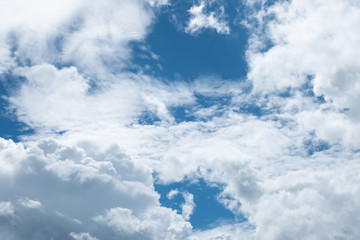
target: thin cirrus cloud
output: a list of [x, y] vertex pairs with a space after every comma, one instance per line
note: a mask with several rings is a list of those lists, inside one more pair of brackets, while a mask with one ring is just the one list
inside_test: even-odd
[[[5, 2], [0, 19], [0, 65], [1, 81], [15, 84], [4, 98], [9, 110], [16, 118], [34, 130], [34, 134], [21, 136], [21, 143], [0, 138], [0, 237], [6, 239], [40, 239], [44, 238], [86, 240], [111, 239], [300, 239], [359, 239], [359, 145], [357, 134], [359, 127], [359, 65], [357, 59], [359, 35], [355, 27], [359, 25], [359, 5], [352, 1], [278, 1], [273, 4], [262, 1], [248, 1], [240, 7], [248, 10], [245, 17], [249, 35], [246, 57], [249, 69], [245, 81], [225, 80], [218, 76], [203, 75], [191, 80], [165, 80], [160, 76], [149, 75], [144, 71], [130, 72], [125, 67], [132, 64], [132, 42], [144, 42], [162, 9], [177, 7], [170, 1], [107, 1], [97, 3], [59, 1], [53, 5], [39, 0], [30, 5], [21, 1]], [[171, 191], [168, 195], [169, 201], [182, 194], [181, 212], [163, 206], [154, 184], [167, 184], [201, 177], [206, 183], [221, 186], [216, 200], [235, 215], [234, 219], [201, 230], [191, 225], [191, 217], [201, 203], [197, 201], [196, 194], [183, 189]], [[190, 8], [185, 31], [197, 37], [207, 28], [216, 29], [212, 34], [231, 34], [223, 9], [218, 13], [208, 12], [207, 6], [212, 1], [202, 1]], [[162, 61], [161, 55], [153, 61]]]

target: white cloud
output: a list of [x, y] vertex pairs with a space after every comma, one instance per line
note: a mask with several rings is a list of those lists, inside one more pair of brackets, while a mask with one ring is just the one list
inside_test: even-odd
[[194, 202], [194, 198], [193, 194], [186, 192], [184, 192], [183, 195], [185, 202], [181, 205], [182, 215], [185, 218], [183, 219], [189, 220], [191, 215], [193, 214], [195, 207], [196, 206]]
[[0, 202], [0, 217], [7, 216], [13, 216], [14, 214], [14, 208], [11, 202]]
[[75, 233], [73, 232], [68, 235], [73, 238], [75, 240], [99, 240], [98, 238], [94, 237], [93, 237], [88, 233]]
[[24, 159], [25, 159], [26, 153], [21, 143], [19, 144], [14, 143], [12, 140], [7, 141], [4, 139], [0, 138], [0, 165], [1, 163], [0, 174], [1, 172], [0, 178], [3, 178], [10, 177], [17, 173], [17, 171], [21, 168], [21, 164]]
[[104, 216], [100, 216], [94, 217], [94, 221], [107, 223], [110, 226], [121, 232], [126, 234], [127, 235], [131, 235], [135, 233], [136, 232], [140, 232], [141, 230], [141, 225], [140, 227], [141, 220], [140, 220], [136, 217], [132, 215], [132, 211], [130, 209], [122, 208], [114, 208], [107, 211]]
[[19, 203], [23, 206], [28, 208], [37, 209], [41, 208], [42, 206], [41, 202], [40, 202], [36, 200], [32, 200], [26, 197], [27, 198], [19, 199], [18, 198]]
[[220, 226], [212, 229], [202, 231], [198, 231], [194, 233], [190, 238], [189, 236], [189, 240], [226, 240], [230, 239], [237, 240], [249, 240], [256, 239], [254, 236], [254, 228], [245, 223], [241, 224], [237, 224]]
[[176, 189], [171, 190], [167, 195], [167, 198], [171, 200], [172, 199], [177, 195], [179, 194], [179, 191]]
[[[48, 1], [38, 0], [30, 2], [21, 0], [5, 1], [0, 11], [0, 64], [0, 71], [4, 72], [16, 66], [15, 60], [21, 65], [28, 62], [32, 65], [46, 63], [72, 65], [79, 67], [82, 71], [92, 75], [104, 75], [109, 67], [119, 69], [127, 65], [126, 61], [131, 57], [131, 51], [128, 46], [129, 42], [143, 40], [153, 19], [153, 10], [142, 0], [135, 1], [123, 0], [119, 1], [109, 0], [100, 2], [79, 0], [75, 1], [53, 1], [50, 5]], [[163, 4], [165, 3], [156, 1], [155, 5]]]
[[114, 208], [109, 210], [103, 215], [98, 216], [94, 218], [95, 221], [104, 223], [118, 231], [121, 235], [128, 236], [134, 235], [138, 238], [163, 239], [183, 239], [189, 235], [191, 231], [191, 225], [183, 219], [172, 210], [162, 207], [156, 207], [158, 208], [153, 208], [148, 212], [144, 212], [138, 217], [134, 216], [131, 210], [123, 208]]
[[[272, 239], [296, 237], [303, 231], [307, 237], [320, 238], [327, 232], [331, 236], [358, 236], [356, 219], [348, 212], [357, 212], [358, 206], [354, 200], [358, 194], [356, 185], [358, 181], [353, 174], [348, 175], [350, 169], [357, 172], [359, 155], [345, 149], [338, 153], [335, 145], [323, 153], [316, 153], [310, 156], [306, 153], [305, 141], [314, 141], [325, 136], [319, 134], [313, 136], [311, 130], [305, 131], [301, 121], [288, 113], [293, 105], [308, 110], [318, 109], [320, 104], [314, 104], [303, 96], [288, 98], [284, 112], [270, 114], [258, 117], [236, 112], [231, 109], [241, 106], [241, 99], [250, 100], [235, 91], [232, 105], [223, 108], [223, 114], [205, 121], [161, 124], [157, 125], [135, 125], [130, 126], [112, 124], [101, 129], [83, 128], [79, 131], [72, 131], [57, 137], [65, 146], [56, 141], [28, 142], [27, 144], [35, 144], [44, 152], [47, 163], [42, 169], [64, 183], [86, 186], [90, 183], [105, 185], [102, 194], [113, 188], [117, 189], [121, 197], [130, 193], [130, 202], [135, 202], [129, 206], [124, 202], [112, 205], [101, 205], [90, 217], [96, 220], [93, 224], [97, 224], [114, 229], [116, 233], [122, 236], [141, 236], [146, 233], [154, 239], [163, 238], [185, 239], [187, 235], [195, 239], [216, 237], [225, 239], [231, 237], [236, 239], [237, 233], [264, 239], [268, 236]], [[222, 226], [213, 231], [195, 232], [193, 236], [186, 220], [194, 210], [191, 199], [184, 206], [181, 216], [168, 209], [160, 207], [152, 189], [153, 181], [150, 172], [156, 172], [159, 181], [165, 183], [182, 180], [186, 176], [202, 176], [206, 181], [225, 184], [224, 192], [219, 196], [219, 200], [237, 215], [242, 214], [249, 218], [249, 223], [255, 229], [247, 230], [236, 224]], [[170, 84], [167, 88], [162, 88], [164, 98], [155, 91], [151, 94], [166, 103], [166, 96], [180, 87]], [[130, 157], [114, 154], [115, 150], [107, 150], [112, 143], [118, 144]], [[321, 221], [329, 215], [333, 216], [320, 231], [316, 231]], [[210, 86], [205, 84], [209, 89], [202, 92], [210, 97], [217, 96]], [[72, 214], [71, 219], [77, 219], [89, 225], [81, 214]], [[163, 219], [168, 223], [172, 218], [173, 224], [161, 226], [154, 219]], [[310, 211], [315, 221], [306, 221], [310, 206], [316, 206]], [[72, 232], [87, 232], [98, 237], [102, 236], [85, 229], [80, 229]], [[348, 200], [349, 211], [341, 203], [345, 195]], [[152, 204], [133, 201], [145, 198], [152, 200]], [[185, 101], [193, 102], [191, 95], [185, 94]], [[292, 215], [302, 220], [294, 222], [289, 220]], [[281, 101], [274, 97], [271, 104], [277, 104]], [[322, 184], [333, 179], [344, 179], [334, 181], [328, 185]], [[113, 159], [121, 159], [121, 165], [116, 165]], [[340, 167], [350, 162], [354, 163], [348, 168]], [[69, 216], [69, 211], [61, 209], [65, 216]], [[31, 196], [27, 193], [29, 197], [43, 201], [37, 196]], [[350, 188], [340, 188], [340, 183]], [[178, 100], [168, 101], [183, 102], [180, 96]], [[116, 198], [109, 192], [109, 198]], [[353, 223], [349, 224], [347, 219], [352, 219]], [[90, 211], [86, 207], [80, 211]], [[339, 213], [333, 209], [342, 209]], [[54, 71], [57, 73], [68, 69]], [[170, 233], [166, 227], [173, 229]], [[94, 113], [93, 120], [98, 116]], [[222, 89], [218, 95], [222, 96]]]
[[168, 0], [145, 0], [153, 7], [160, 7], [165, 5], [169, 5], [170, 4]]
[[0, 74], [6, 73], [8, 70], [9, 69], [15, 66], [16, 66], [14, 59], [11, 57], [11, 53], [9, 45], [4, 41], [1, 39], [2, 37], [0, 34]]
[[145, 111], [150, 111], [159, 116], [159, 118], [165, 121], [173, 121], [173, 117], [169, 115], [167, 108], [170, 106], [193, 102], [194, 98], [190, 88], [181, 82], [170, 87], [159, 81], [146, 76], [130, 74], [126, 74], [107, 77], [112, 78], [107, 84], [101, 85], [92, 93], [89, 80], [79, 74], [75, 67], [58, 69], [52, 65], [46, 64], [29, 67], [16, 69], [16, 74], [26, 77], [27, 81], [23, 83], [18, 94], [8, 99], [16, 108], [17, 114], [22, 121], [35, 128], [37, 127], [41, 128], [45, 127], [56, 131], [85, 128], [90, 129], [123, 125], [136, 121], [137, 117]]
[[188, 192], [180, 192], [179, 190], [175, 189], [176, 190], [172, 189], [167, 195], [167, 198], [170, 200], [174, 198], [176, 195], [181, 194], [184, 200], [180, 207], [181, 207], [181, 213], [184, 218], [184, 219], [189, 220], [191, 215], [192, 215], [196, 206], [194, 200], [194, 195]]
[[199, 5], [195, 5], [190, 8], [189, 12], [191, 15], [191, 17], [187, 26], [185, 29], [186, 32], [191, 34], [195, 34], [202, 30], [207, 28], [214, 29], [218, 32], [216, 33], [224, 34], [228, 34], [230, 33], [230, 29], [227, 23], [224, 18], [225, 18], [224, 8], [225, 7], [221, 6], [220, 11], [220, 13], [210, 12], [206, 12], [205, 9], [207, 3], [205, 1], [201, 1]]
[[53, 41], [55, 37], [61, 35], [63, 30], [62, 24], [66, 24], [85, 2], [81, 0], [75, 1], [54, 1], [50, 2], [41, 0], [36, 0], [31, 2], [18, 0], [12, 1], [2, 1], [2, 6], [0, 12], [0, 68], [3, 72], [8, 70], [12, 67], [16, 67], [15, 60], [21, 63], [27, 58], [34, 62], [43, 62], [54, 58], [54, 49], [53, 45], [49, 45], [47, 41]]
[[[257, 226], [258, 235], [270, 239], [285, 239], [295, 236], [318, 239], [327, 238], [333, 238], [356, 239], [360, 233], [355, 226], [356, 222], [354, 214], [358, 214], [359, 205], [354, 200], [358, 190], [355, 183], [357, 177], [350, 168], [358, 169], [358, 160], [357, 162], [343, 167], [337, 166], [335, 170], [333, 167], [328, 170], [316, 171], [311, 170], [292, 172], [280, 177], [272, 182], [270, 180], [266, 185], [268, 190], [263, 196], [257, 207], [258, 211], [254, 216]], [[350, 186], [344, 190], [340, 189], [343, 184]], [[269, 224], [270, 220], [274, 224]]]
[[[13, 173], [11, 178], [0, 178], [0, 185], [1, 189], [0, 200], [9, 199], [17, 200], [15, 205], [9, 201], [1, 202], [0, 211], [2, 216], [11, 216], [16, 214], [16, 218], [7, 218], [0, 222], [0, 229], [7, 229], [7, 234], [13, 239], [21, 239], [36, 226], [36, 234], [28, 239], [36, 239], [40, 236], [46, 238], [56, 237], [65, 238], [69, 235], [76, 239], [91, 239], [89, 235], [76, 233], [88, 233], [101, 239], [108, 238], [111, 231], [107, 226], [117, 228], [115, 236], [120, 237], [124, 235], [132, 237], [142, 236], [143, 230], [154, 239], [160, 238], [169, 239], [181, 239], [191, 233], [191, 225], [180, 215], [174, 211], [160, 206], [159, 201], [159, 196], [154, 190], [151, 172], [148, 168], [132, 161], [116, 146], [112, 146], [105, 151], [92, 149], [85, 149], [79, 146], [68, 146], [62, 145], [52, 139], [46, 139], [26, 148], [22, 144], [11, 143], [6, 145], [0, 150], [2, 154], [15, 147], [11, 145], [19, 146], [16, 151], [20, 153], [25, 152], [23, 161], [19, 164], [18, 171]], [[107, 209], [126, 209], [129, 214], [106, 215], [110, 224], [94, 227], [99, 221], [103, 222], [99, 216]], [[113, 221], [131, 223], [131, 219], [140, 224], [141, 230], [137, 224], [129, 226], [125, 231], [120, 231]], [[135, 226], [132, 231], [130, 226]], [[49, 226], [53, 231], [48, 231]], [[40, 208], [42, 211], [34, 211]]]
[[[326, 101], [332, 103], [334, 107], [340, 110], [348, 109], [346, 116], [354, 122], [359, 122], [359, 110], [357, 105], [359, 93], [360, 66], [355, 56], [359, 54], [358, 44], [360, 35], [354, 26], [360, 25], [360, 8], [354, 1], [340, 1], [336, 0], [328, 1], [303, 1], [295, 0], [290, 2], [278, 3], [264, 11], [259, 15], [266, 32], [254, 32], [252, 46], [247, 54], [251, 69], [248, 76], [253, 83], [255, 92], [271, 92], [275, 90], [281, 91], [289, 87], [294, 88], [300, 88], [306, 83], [311, 83], [316, 96], [323, 96]], [[265, 51], [256, 47], [258, 42], [265, 40], [273, 45]], [[274, 18], [265, 18], [271, 14]]]
[[124, 66], [124, 61], [128, 59], [131, 55], [131, 51], [127, 44], [131, 41], [139, 41], [144, 39], [147, 33], [147, 29], [151, 24], [153, 16], [152, 12], [145, 7], [143, 1], [130, 1], [126, 0], [120, 1], [109, 0], [101, 2], [93, 1], [90, 6], [84, 9], [82, 17], [82, 23], [78, 30], [73, 32], [67, 36], [64, 46], [63, 53], [63, 61], [74, 63], [85, 72], [91, 74], [95, 73], [101, 75], [106, 74], [108, 68], [119, 68]]

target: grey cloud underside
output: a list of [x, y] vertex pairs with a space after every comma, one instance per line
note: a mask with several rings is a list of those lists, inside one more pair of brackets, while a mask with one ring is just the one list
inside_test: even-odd
[[[226, 81], [214, 76], [202, 76], [190, 82], [164, 82], [149, 75], [124, 72], [123, 67], [131, 62], [130, 41], [144, 41], [156, 16], [154, 9], [171, 3], [171, 1], [108, 1], [86, 4], [82, 1], [60, 1], [51, 6], [40, 0], [34, 1], [34, 8], [18, 8], [23, 2], [19, 0], [6, 4], [0, 19], [0, 57], [0, 73], [6, 73], [19, 80], [19, 87], [6, 99], [17, 118], [34, 129], [36, 134], [22, 137], [20, 144], [0, 138], [0, 239], [64, 239], [87, 240], [110, 239], [284, 239], [360, 239], [359, 162], [359, 85], [360, 67], [358, 59], [360, 34], [356, 29], [360, 24], [360, 6], [352, 0], [309, 1], [305, 0], [280, 1], [271, 6], [265, 1], [246, 1], [252, 11], [246, 23], [251, 33], [247, 54], [249, 72], [246, 81]], [[193, 230], [189, 220], [196, 204], [191, 193], [183, 192], [185, 200], [182, 213], [161, 206], [158, 193], [154, 189], [154, 182], [163, 184], [181, 181], [185, 178], [203, 178], [206, 182], [224, 185], [217, 200], [237, 215], [246, 216], [247, 222], [221, 225], [208, 230]], [[221, 18], [211, 20], [203, 11], [206, 1], [193, 6], [187, 33], [193, 34], [204, 27], [215, 28], [218, 33], [232, 34]], [[171, 110], [178, 107], [191, 117], [191, 121], [179, 121]], [[144, 114], [150, 114], [159, 120], [145, 124], [140, 121]], [[43, 4], [52, 14], [45, 14], [36, 7]], [[9, 12], [18, 13], [22, 18], [10, 18]], [[54, 48], [55, 39], [61, 39], [61, 44]]]
[[[51, 236], [55, 238], [64, 239], [68, 238], [70, 233], [89, 232], [93, 235], [108, 239], [116, 239], [121, 236], [130, 239], [155, 239], [159, 238], [168, 239], [179, 239], [187, 235], [191, 230], [191, 225], [173, 210], [161, 207], [158, 200], [160, 196], [153, 190], [153, 181], [150, 169], [134, 163], [115, 145], [103, 152], [96, 152], [92, 150], [75, 146], [63, 146], [51, 139], [39, 141], [36, 146], [24, 148], [21, 143], [16, 144], [10, 141], [2, 140], [1, 145], [1, 164], [8, 166], [7, 171], [2, 173], [0, 197], [3, 201], [1, 215], [1, 228], [6, 229], [5, 233], [16, 239], [46, 239]], [[17, 156], [17, 162], [11, 161]], [[27, 199], [26, 205], [22, 199]]]

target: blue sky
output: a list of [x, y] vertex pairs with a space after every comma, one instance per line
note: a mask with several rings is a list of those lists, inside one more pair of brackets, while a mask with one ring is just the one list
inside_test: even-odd
[[[195, 229], [208, 229], [215, 226], [230, 223], [242, 222], [247, 220], [243, 216], [235, 214], [227, 209], [217, 200], [221, 192], [222, 188], [221, 186], [207, 184], [203, 179], [199, 179], [195, 182], [190, 180], [185, 180], [179, 183], [174, 183], [166, 185], [155, 185], [156, 190], [161, 196], [160, 201], [164, 206], [176, 209], [179, 213], [183, 212], [181, 206], [184, 201], [184, 198], [181, 193], [185, 192], [193, 194], [194, 200], [195, 208], [190, 218], [190, 222]], [[168, 195], [173, 189], [181, 192], [172, 198], [169, 198]]]
[[[245, 54], [247, 39], [247, 33], [245, 28], [237, 25], [233, 30], [233, 35], [214, 34], [214, 30], [206, 30], [201, 34], [197, 36], [193, 36], [177, 30], [168, 13], [162, 13], [157, 20], [154, 26], [153, 32], [148, 36], [147, 41], [152, 51], [160, 56], [159, 62], [164, 70], [157, 73], [168, 79], [173, 79], [179, 76], [184, 79], [190, 81], [200, 75], [218, 75], [225, 79], [240, 79], [246, 77], [247, 67], [245, 59]], [[238, 64], [233, 64], [235, 62]]]
[[359, 197], [360, 144], [358, 133], [360, 129], [360, 65], [357, 58], [360, 54], [359, 42], [360, 8], [356, 2], [339, 0], [243, 0], [198, 0], [194, 1], [166, 0], [65, 0], [43, 1], [8, 0], [0, 4], [0, 239], [67, 239], [71, 240], [138, 239], [200, 240], [229, 239], [238, 240], [247, 239], [359, 239]]

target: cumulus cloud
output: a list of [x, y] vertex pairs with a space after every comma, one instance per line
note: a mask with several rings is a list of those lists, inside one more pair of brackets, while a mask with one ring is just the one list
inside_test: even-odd
[[[165, 83], [150, 76], [125, 72], [122, 68], [130, 57], [129, 42], [145, 39], [154, 15], [149, 5], [162, 5], [167, 1], [108, 1], [86, 5], [80, 0], [70, 7], [67, 1], [50, 6], [42, 1], [35, 1], [35, 8], [28, 12], [25, 8], [17, 8], [21, 1], [14, 1], [0, 10], [0, 27], [0, 72], [10, 71], [19, 86], [7, 99], [18, 119], [36, 130], [33, 136], [23, 137], [23, 142], [18, 143], [0, 138], [0, 237], [6, 239], [32, 239], [51, 238], [84, 240], [105, 239], [241, 239], [360, 239], [359, 222], [359, 140], [358, 81], [360, 69], [357, 58], [359, 34], [354, 27], [359, 25], [359, 5], [351, 1], [332, 0], [328, 1], [282, 1], [270, 6], [261, 1], [264, 8], [255, 9], [257, 24], [253, 29], [247, 54], [249, 69], [247, 83], [227, 82], [211, 77], [202, 76], [190, 83], [180, 82]], [[246, 223], [227, 223], [208, 230], [194, 230], [188, 221], [195, 210], [194, 194], [176, 190], [169, 192], [168, 199], [182, 193], [184, 200], [181, 214], [160, 204], [159, 195], [154, 189], [154, 182], [161, 184], [180, 182], [186, 177], [193, 178], [201, 177], [209, 183], [222, 184], [218, 200], [238, 217], [245, 217]], [[218, 14], [207, 10], [204, 0], [190, 9], [191, 17], [186, 32], [195, 34], [205, 28], [211, 28], [226, 35], [229, 31], [222, 8]], [[192, 121], [178, 121], [171, 111], [173, 107], [181, 108], [194, 116]], [[159, 122], [140, 123], [146, 114], [157, 117]], [[202, 104], [198, 96], [213, 100], [214, 104]], [[49, 14], [39, 10], [41, 4], [50, 9]], [[226, 105], [214, 100], [227, 97]], [[14, 16], [4, 15], [6, 11], [16, 13]]]
[[16, 144], [11, 140], [7, 141], [4, 139], [0, 138], [0, 146], [2, 150], [0, 155], [1, 171], [0, 169], [1, 177], [3, 178], [10, 177], [17, 173], [17, 172], [21, 166], [20, 165], [26, 154], [25, 152], [22, 144]]
[[[159, 196], [153, 189], [153, 181], [151, 173], [146, 166], [140, 166], [132, 161], [115, 146], [110, 147], [106, 152], [87, 152], [91, 149], [85, 149], [78, 146], [64, 146], [51, 139], [40, 142], [33, 146], [25, 148], [20, 144], [11, 143], [2, 147], [0, 151], [5, 153], [14, 144], [19, 146], [18, 151], [24, 151], [25, 155], [21, 162], [14, 162], [13, 165], [17, 165], [18, 171], [12, 175], [12, 179], [6, 178], [1, 179], [0, 210], [1, 216], [7, 217], [1, 223], [1, 229], [7, 229], [7, 233], [15, 239], [21, 239], [29, 232], [28, 238], [32, 239], [56, 237], [65, 238], [70, 235], [75, 239], [96, 239], [91, 237], [92, 235], [103, 238], [111, 238], [117, 236], [128, 236], [136, 239], [138, 235], [150, 234], [152, 239], [156, 239], [159, 234], [171, 234], [164, 236], [174, 236], [168, 239], [180, 239], [191, 231], [191, 226], [183, 217], [172, 210], [159, 205]], [[107, 222], [103, 227], [114, 227], [116, 232], [92, 229], [96, 222]], [[119, 222], [126, 222], [128, 227], [120, 229], [116, 226], [123, 226]], [[106, 218], [100, 215], [107, 209]], [[174, 229], [168, 233], [166, 229]], [[46, 230], [52, 226], [52, 231]], [[35, 225], [37, 230], [32, 232]], [[143, 224], [139, 230], [139, 223]], [[8, 198], [12, 201], [3, 201]], [[42, 227], [36, 225], [40, 223]], [[154, 229], [154, 225], [159, 227]]]
[[[253, 66], [249, 76], [254, 82], [256, 88], [262, 88], [267, 90], [301, 86], [307, 79], [306, 77], [310, 75], [314, 77], [312, 81], [314, 85], [314, 90], [316, 94], [320, 95], [324, 94], [326, 98], [338, 91], [342, 92], [339, 88], [339, 84], [343, 86], [343, 91], [350, 83], [348, 77], [343, 75], [345, 71], [354, 82], [358, 66], [353, 56], [349, 51], [358, 51], [355, 45], [359, 38], [359, 36], [352, 26], [359, 22], [358, 12], [359, 10], [357, 4], [351, 1], [339, 1], [333, 0], [324, 5], [322, 1], [293, 1], [286, 3], [278, 4], [266, 10], [266, 13], [261, 21], [266, 26], [266, 34], [258, 36], [258, 42], [263, 37], [269, 39], [274, 46], [264, 52], [259, 49], [253, 49], [248, 53], [250, 64]], [[266, 16], [273, 13], [274, 19], [266, 20]], [[336, 92], [331, 93], [331, 89]]]
[[[358, 87], [360, 66], [355, 58], [359, 50], [357, 46], [360, 36], [353, 26], [358, 25], [360, 21], [359, 14], [360, 9], [357, 3], [350, 1], [330, 1], [326, 4], [322, 1], [294, 1], [279, 3], [269, 8], [262, 10], [257, 17], [265, 30], [254, 33], [252, 40], [252, 47], [247, 53], [251, 70], [248, 76], [257, 92], [265, 92], [284, 91], [288, 88], [300, 89], [309, 83], [316, 96], [323, 97], [330, 105], [325, 109], [333, 108], [332, 114], [322, 109], [318, 109], [311, 122], [319, 125], [318, 129], [319, 133], [324, 131], [331, 132], [331, 122], [338, 122], [341, 118], [345, 118], [343, 122], [350, 121], [352, 124], [337, 124], [339, 128], [339, 133], [326, 136], [322, 133], [323, 137], [330, 141], [342, 139], [349, 144], [354, 130], [359, 128], [358, 121], [359, 110], [357, 105], [359, 93]], [[302, 113], [299, 118], [304, 117], [302, 121], [307, 122], [311, 116]], [[271, 46], [266, 51], [266, 43]], [[266, 18], [271, 14], [274, 18]]]
[[[135, 239], [184, 239], [191, 233], [191, 225], [187, 222], [173, 210], [161, 207], [156, 207], [145, 213], [141, 213], [140, 216], [134, 216], [131, 210], [123, 208], [115, 208], [107, 210], [104, 215], [97, 216], [93, 219], [97, 222], [103, 223], [112, 228], [117, 232], [124, 236], [131, 237]], [[161, 223], [158, 219], [162, 219]]]
[[207, 4], [205, 1], [201, 1], [199, 5], [195, 5], [190, 8], [189, 12], [191, 16], [187, 26], [185, 29], [186, 33], [195, 34], [204, 29], [208, 28], [215, 29], [217, 33], [224, 34], [230, 34], [230, 28], [227, 23], [225, 19], [224, 7], [222, 5], [220, 8], [220, 12], [216, 13], [212, 11], [208, 12], [204, 10]]

